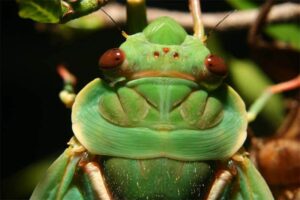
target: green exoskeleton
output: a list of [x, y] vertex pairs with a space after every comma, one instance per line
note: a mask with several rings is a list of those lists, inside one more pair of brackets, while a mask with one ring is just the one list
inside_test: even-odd
[[75, 135], [69, 143], [68, 149], [53, 163], [46, 176], [38, 185], [32, 195], [31, 199], [109, 199], [113, 200], [162, 199], [207, 199], [211, 200], [222, 199], [267, 200], [274, 199], [265, 182], [241, 148], [245, 140], [248, 121], [245, 106], [238, 94], [229, 86], [222, 82], [227, 73], [227, 69], [222, 59], [212, 54], [198, 37], [189, 35], [177, 22], [167, 17], [162, 17], [149, 24], [142, 32], [132, 35], [118, 48], [112, 49], [103, 54], [99, 61], [101, 71], [104, 75], [103, 79], [97, 78], [84, 87], [76, 97], [72, 110], [72, 127]]

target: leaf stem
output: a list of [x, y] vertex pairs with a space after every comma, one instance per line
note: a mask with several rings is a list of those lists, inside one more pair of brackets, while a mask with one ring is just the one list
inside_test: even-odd
[[275, 94], [291, 90], [295, 89], [300, 87], [300, 75], [295, 78], [291, 80], [284, 82], [271, 86], [266, 89], [265, 90], [258, 99], [256, 99], [254, 103], [250, 106], [248, 113], [248, 121], [250, 122], [254, 121], [259, 112], [261, 111], [268, 101], [273, 94]]

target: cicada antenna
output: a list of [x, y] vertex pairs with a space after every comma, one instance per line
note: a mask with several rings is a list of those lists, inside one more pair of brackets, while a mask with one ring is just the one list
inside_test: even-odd
[[115, 25], [117, 29], [121, 32], [122, 36], [126, 38], [127, 39], [128, 38], [128, 34], [123, 30], [122, 30], [116, 21], [103, 9], [101, 7], [100, 9], [105, 15], [109, 17], [109, 18]]
[[214, 26], [208, 33], [206, 37], [207, 37], [208, 40], [209, 37], [221, 23], [233, 13], [237, 11], [235, 8], [234, 10], [233, 10], [228, 13]]

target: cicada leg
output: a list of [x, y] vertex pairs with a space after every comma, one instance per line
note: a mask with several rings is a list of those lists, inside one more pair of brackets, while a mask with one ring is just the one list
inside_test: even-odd
[[[215, 178], [213, 181], [207, 194], [205, 200], [215, 200], [219, 199], [226, 200], [236, 200], [240, 199], [249, 200], [270, 200], [274, 199], [271, 192], [268, 187], [266, 183], [253, 164], [248, 157], [248, 153], [242, 151], [237, 153], [228, 160], [223, 164], [223, 161], [219, 171], [217, 171]], [[223, 167], [225, 163], [225, 168]]]
[[[267, 185], [265, 181], [248, 157], [248, 153], [242, 150], [233, 156], [227, 161], [228, 165], [228, 169], [233, 176], [225, 179], [227, 184], [222, 184], [219, 190], [223, 189], [221, 194], [221, 192], [218, 193], [218, 199], [224, 199], [236, 200], [240, 199], [249, 200], [272, 200], [274, 199], [270, 190]], [[218, 181], [221, 182], [221, 180]]]
[[46, 175], [38, 185], [35, 189], [30, 199], [31, 200], [39, 200], [43, 199], [52, 200], [93, 200], [97, 199], [102, 200], [112, 200], [109, 194], [108, 190], [105, 186], [105, 182], [99, 165], [94, 161], [95, 156], [86, 151], [86, 149], [73, 137], [68, 143], [69, 147], [63, 153], [51, 166], [48, 170]]
[[[82, 180], [87, 179], [88, 183], [89, 186], [90, 184], [91, 192], [91, 198], [96, 198], [100, 200], [112, 200], [112, 199], [106, 186], [105, 183], [104, 177], [101, 171], [100, 166], [98, 163], [93, 161], [95, 157], [86, 151], [82, 145], [77, 142], [76, 138], [72, 138], [68, 144], [73, 147], [72, 148], [73, 152], [78, 153], [76, 152], [81, 152], [81, 156], [80, 160], [77, 165], [78, 167], [82, 169], [83, 175]], [[88, 194], [86, 198], [90, 199]], [[90, 190], [86, 187], [85, 188], [86, 190]], [[88, 193], [87, 191], [84, 193]]]
[[231, 169], [220, 169], [217, 173], [214, 180], [213, 179], [213, 183], [212, 183], [208, 193], [207, 194], [205, 200], [215, 200], [220, 199], [220, 198], [224, 192], [227, 187], [232, 181], [236, 173], [236, 170]]
[[100, 167], [98, 163], [94, 162], [90, 162], [86, 163], [79, 163], [81, 166], [84, 172], [87, 176], [90, 182], [94, 192], [96, 196], [99, 200], [112, 200], [112, 199], [106, 186], [105, 183], [104, 177], [100, 169]]
[[42, 199], [53, 200], [63, 199], [65, 200], [70, 199], [74, 199], [83, 200], [84, 196], [81, 193], [79, 188], [74, 184], [73, 185], [73, 180], [76, 175], [77, 167], [86, 149], [78, 143], [75, 138], [72, 138], [69, 143], [69, 146], [50, 167], [47, 172], [45, 176], [37, 186], [29, 200], [38, 200]]

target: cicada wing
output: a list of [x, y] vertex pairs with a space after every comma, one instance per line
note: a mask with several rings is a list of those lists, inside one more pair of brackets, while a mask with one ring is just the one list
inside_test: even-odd
[[237, 165], [237, 174], [235, 178], [231, 184], [227, 188], [223, 194], [221, 199], [223, 200], [227, 199], [234, 200], [272, 200], [274, 199], [272, 194], [267, 184], [252, 162], [247, 158], [245, 157], [243, 162]]
[[84, 199], [79, 189], [74, 185], [72, 185], [72, 181], [79, 161], [81, 156], [70, 155], [67, 149], [57, 158], [47, 171], [46, 175], [36, 187], [30, 199], [31, 200], [42, 200], [40, 199], [46, 200], [69, 199]]

